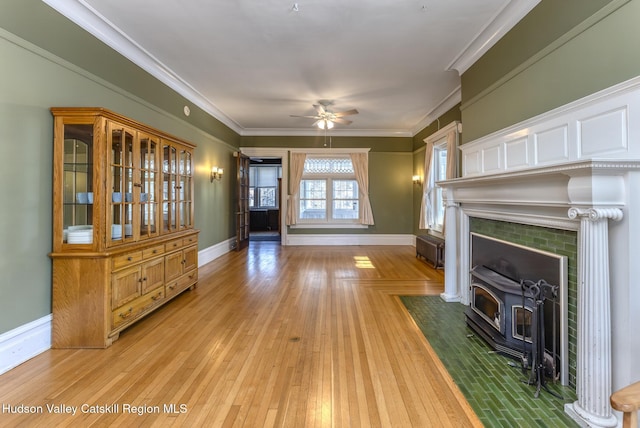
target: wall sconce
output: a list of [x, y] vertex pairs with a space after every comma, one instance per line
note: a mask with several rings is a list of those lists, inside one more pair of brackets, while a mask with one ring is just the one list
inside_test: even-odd
[[214, 179], [215, 180], [218, 181], [222, 178], [223, 172], [223, 168], [220, 168], [216, 166], [213, 166], [211, 170], [211, 174], [210, 179], [213, 184]]
[[414, 175], [412, 179], [414, 184], [420, 185], [421, 183], [421, 177], [418, 175]]

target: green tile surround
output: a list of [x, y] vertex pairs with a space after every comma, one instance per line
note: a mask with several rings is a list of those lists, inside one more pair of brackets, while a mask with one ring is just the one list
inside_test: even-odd
[[565, 230], [507, 222], [471, 217], [469, 227], [470, 231], [517, 244], [562, 255], [567, 257], [568, 283], [568, 320], [569, 384], [575, 386], [576, 377], [577, 345], [577, 241], [577, 232]]
[[523, 374], [517, 361], [496, 353], [466, 325], [464, 318], [465, 306], [457, 303], [446, 303], [438, 296], [402, 296], [401, 300], [407, 309], [485, 427], [547, 427], [552, 428], [579, 426], [564, 413], [564, 404], [576, 401], [575, 391], [571, 388], [548, 382], [549, 388], [563, 396], [561, 400], [542, 390], [537, 398], [534, 397], [536, 386], [526, 384], [527, 375]]

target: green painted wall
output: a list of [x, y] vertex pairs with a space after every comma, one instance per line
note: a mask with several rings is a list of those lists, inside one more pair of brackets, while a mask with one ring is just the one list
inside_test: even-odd
[[240, 146], [243, 147], [271, 147], [294, 148], [323, 148], [327, 147], [336, 148], [370, 148], [372, 152], [407, 152], [411, 151], [412, 143], [412, 137], [360, 137], [338, 136], [328, 136], [320, 133], [316, 136], [242, 136]]
[[[468, 142], [636, 76], [640, 73], [640, 55], [635, 54], [640, 36], [638, 21], [640, 14], [640, 0], [587, 1], [573, 0], [569, 1], [543, 0], [534, 10], [462, 76], [462, 118], [464, 129], [463, 142]], [[551, 33], [548, 37], [540, 33]]]
[[[51, 313], [51, 262], [48, 256], [52, 245], [52, 182], [53, 120], [48, 108], [55, 106], [103, 106], [196, 144], [195, 183], [196, 204], [195, 215], [196, 227], [201, 230], [200, 248], [206, 248], [236, 235], [233, 215], [235, 200], [235, 180], [209, 183], [209, 172], [212, 165], [223, 166], [234, 177], [235, 161], [233, 155], [239, 141], [239, 135], [229, 137], [229, 129], [210, 119], [192, 122], [181, 114], [184, 101], [146, 74], [130, 69], [131, 65], [127, 60], [111, 55], [110, 73], [120, 76], [115, 83], [73, 64], [5, 30], [0, 28], [0, 143], [3, 151], [3, 166], [0, 170], [0, 197], [4, 201], [0, 209], [0, 334]], [[34, 0], [3, 2], [0, 25], [14, 28], [24, 17], [19, 11], [33, 13], [36, 24], [28, 25], [38, 37], [46, 38], [46, 47], [62, 52], [76, 47], [85, 52], [86, 36], [76, 32], [71, 39], [62, 27], [71, 25], [54, 17], [45, 32], [40, 19], [50, 16], [44, 3]], [[129, 72], [133, 82], [148, 81], [144, 90], [132, 93], [117, 84]], [[155, 104], [141, 97], [147, 89], [161, 99], [163, 93], [171, 95], [162, 103]], [[174, 113], [167, 106], [175, 104]]]

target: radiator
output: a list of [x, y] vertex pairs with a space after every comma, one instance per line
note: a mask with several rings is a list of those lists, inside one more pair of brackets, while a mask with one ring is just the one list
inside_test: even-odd
[[416, 237], [416, 257], [422, 257], [435, 268], [444, 268], [444, 239], [430, 235], [421, 235]]

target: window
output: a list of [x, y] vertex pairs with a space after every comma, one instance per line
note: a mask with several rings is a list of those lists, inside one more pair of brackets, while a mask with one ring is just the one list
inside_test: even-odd
[[278, 208], [277, 192], [278, 180], [281, 176], [281, 166], [266, 165], [264, 166], [251, 166], [250, 167], [250, 174], [249, 181], [250, 185], [249, 192], [249, 208]]
[[353, 223], [359, 223], [360, 202], [358, 185], [350, 155], [338, 155], [330, 157], [326, 156], [318, 157], [306, 156], [302, 177], [300, 182], [298, 223], [324, 223], [328, 224]]
[[424, 140], [426, 144], [424, 170], [424, 184], [419, 227], [421, 229], [426, 229], [441, 233], [444, 233], [445, 213], [445, 203], [443, 189], [436, 183], [456, 177], [456, 148], [458, 144], [458, 130], [459, 122], [455, 121], [449, 124]]
[[439, 232], [443, 231], [445, 209], [443, 195], [443, 189], [435, 183], [446, 179], [447, 163], [447, 141], [445, 140], [439, 143], [433, 145], [432, 163], [430, 171], [429, 181], [430, 187], [434, 190], [430, 193], [431, 205], [433, 208], [433, 214], [431, 227]]

